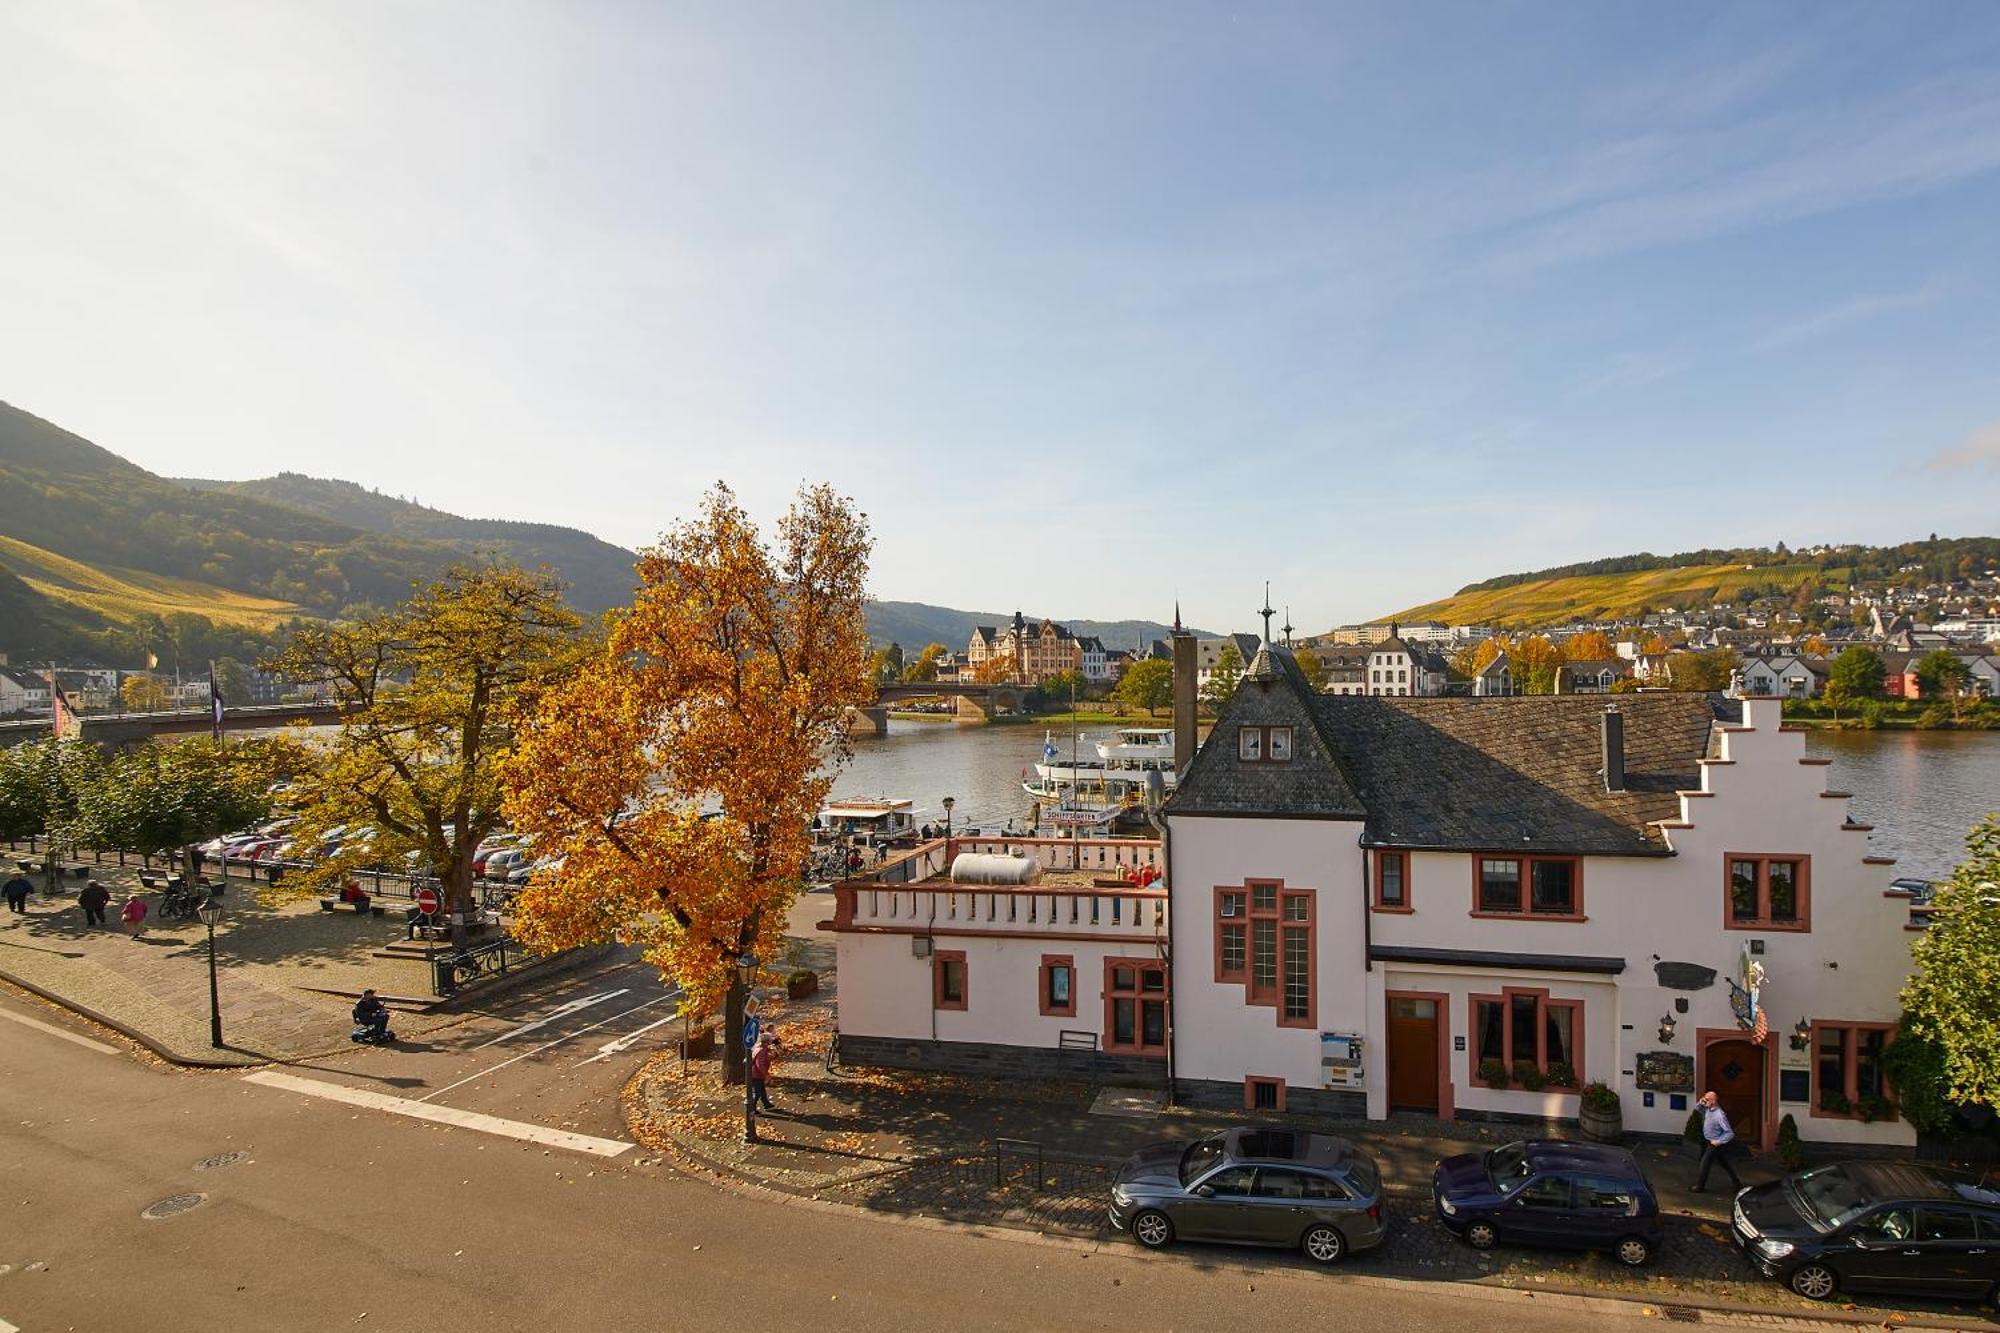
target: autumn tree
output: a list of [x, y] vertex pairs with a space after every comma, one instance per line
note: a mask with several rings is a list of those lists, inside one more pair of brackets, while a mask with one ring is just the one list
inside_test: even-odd
[[923, 649], [916, 660], [905, 665], [902, 674], [903, 681], [915, 683], [933, 682], [937, 680], [940, 660], [946, 655], [947, 649], [941, 644], [933, 642]]
[[803, 489], [768, 543], [723, 484], [706, 495], [698, 512], [641, 555], [636, 604], [614, 616], [604, 650], [542, 699], [507, 767], [507, 812], [546, 851], [566, 858], [561, 876], [534, 878], [517, 902], [516, 934], [547, 949], [613, 940], [636, 942], [682, 988], [686, 1013], [726, 1012], [725, 1071], [740, 1078], [744, 986], [737, 960], [777, 958], [808, 855], [808, 830], [845, 755], [845, 713], [872, 698], [863, 607], [870, 539], [865, 517], [827, 485]]
[[165, 684], [156, 677], [135, 673], [125, 679], [120, 688], [120, 699], [126, 711], [136, 713], [162, 711], [167, 707], [168, 697]]
[[1670, 688], [1678, 691], [1707, 692], [1726, 690], [1741, 664], [1740, 656], [1735, 650], [1724, 647], [1696, 653], [1677, 653], [1668, 658], [1668, 677]]
[[1468, 679], [1476, 679], [1503, 652], [1511, 651], [1512, 643], [1506, 636], [1495, 635], [1479, 641], [1462, 645], [1451, 655], [1450, 664], [1455, 672]]
[[454, 568], [436, 582], [419, 588], [404, 606], [345, 625], [304, 628], [271, 667], [301, 684], [330, 686], [343, 718], [314, 765], [302, 772], [286, 794], [286, 804], [300, 819], [291, 836], [300, 845], [316, 845], [335, 825], [371, 827], [372, 831], [286, 880], [307, 892], [345, 879], [359, 856], [381, 861], [413, 853], [440, 879], [455, 948], [463, 948], [473, 892], [472, 853], [501, 822], [500, 764], [515, 745], [517, 725], [527, 703], [577, 664], [580, 621], [563, 603], [560, 584], [551, 573], [491, 566]]
[[974, 673], [977, 683], [986, 684], [1003, 684], [1012, 682], [1015, 677], [1015, 661], [1012, 653], [1002, 653], [996, 652], [977, 667]]
[[1173, 698], [1173, 669], [1171, 663], [1163, 659], [1147, 658], [1135, 662], [1126, 670], [1113, 691], [1113, 697], [1131, 707], [1144, 709], [1150, 714], [1157, 714], [1159, 709], [1171, 706]]
[[1799, 652], [1803, 655], [1817, 657], [1823, 657], [1826, 653], [1829, 646], [1823, 634], [1813, 633], [1805, 636], [1798, 645]]
[[1992, 961], [2000, 955], [2000, 814], [1984, 818], [1967, 836], [1967, 858], [1932, 900], [1930, 925], [1912, 944], [1914, 970], [1902, 993], [1907, 1030], [1940, 1048], [1943, 1056], [1943, 1080], [1951, 1100], [1988, 1106], [2000, 1104], [2000, 1062], [1993, 1057], [2000, 1048], [2000, 975]]
[[1644, 654], [1650, 656], [1657, 656], [1670, 653], [1672, 644], [1662, 635], [1656, 632], [1647, 636], [1641, 646], [1640, 651]]
[[1546, 636], [1534, 635], [1523, 639], [1508, 651], [1513, 675], [1522, 694], [1554, 694], [1556, 686], [1556, 674], [1564, 662], [1562, 651]]
[[1223, 646], [1210, 669], [1208, 682], [1202, 687], [1201, 699], [1218, 713], [1232, 699], [1241, 679], [1245, 664], [1237, 645], [1232, 641]]
[[1617, 656], [1616, 647], [1603, 631], [1591, 630], [1570, 637], [1562, 645], [1564, 659], [1570, 662], [1614, 660]]
[[1317, 653], [1309, 649], [1301, 649], [1294, 653], [1294, 659], [1311, 688], [1316, 692], [1324, 690], [1327, 678], [1327, 669]]

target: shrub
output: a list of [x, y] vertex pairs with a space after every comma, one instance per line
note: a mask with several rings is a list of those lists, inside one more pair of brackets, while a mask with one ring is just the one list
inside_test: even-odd
[[809, 969], [800, 968], [790, 972], [787, 977], [787, 985], [793, 985], [816, 982], [818, 980], [816, 972]]
[[1581, 1089], [1581, 1101], [1583, 1106], [1596, 1112], [1609, 1113], [1618, 1111], [1621, 1105], [1620, 1096], [1603, 1082], [1594, 1082]]
[[1577, 1086], [1577, 1078], [1574, 1068], [1566, 1063], [1558, 1061], [1549, 1064], [1546, 1075], [1546, 1082], [1550, 1087], [1571, 1088]]
[[1876, 1093], [1867, 1093], [1860, 1097], [1856, 1105], [1856, 1109], [1861, 1119], [1868, 1123], [1893, 1118], [1895, 1114], [1895, 1106], [1885, 1098]]
[[1953, 1109], [1945, 1094], [1944, 1051], [1936, 1042], [1913, 1034], [1905, 1024], [1883, 1053], [1883, 1070], [1898, 1097], [1901, 1115], [1920, 1133], [1935, 1134], [1945, 1131], [1952, 1123]]
[[1488, 1058], [1480, 1061], [1478, 1068], [1479, 1079], [1490, 1087], [1504, 1089], [1510, 1085], [1509, 1067], [1499, 1058]]
[[1837, 1115], [1847, 1114], [1853, 1110], [1853, 1105], [1844, 1094], [1836, 1090], [1826, 1089], [1821, 1091], [1820, 1102], [1820, 1110]]
[[1544, 1087], [1547, 1081], [1542, 1071], [1534, 1062], [1527, 1060], [1516, 1060], [1512, 1070], [1512, 1080], [1525, 1090], [1538, 1091]]
[[1781, 1166], [1788, 1172], [1800, 1170], [1805, 1164], [1805, 1155], [1794, 1116], [1787, 1112], [1781, 1119], [1777, 1133], [1776, 1151]]
[[1704, 1116], [1701, 1106], [1691, 1107], [1687, 1120], [1684, 1125], [1683, 1136], [1690, 1141], [1699, 1142], [1703, 1139], [1703, 1130]]

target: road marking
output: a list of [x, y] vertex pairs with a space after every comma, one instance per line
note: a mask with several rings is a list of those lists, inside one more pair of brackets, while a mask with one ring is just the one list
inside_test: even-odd
[[14, 1325], [0, 1318], [0, 1333], [20, 1333], [20, 1330]]
[[371, 1091], [263, 1069], [244, 1076], [246, 1081], [318, 1098], [538, 1144], [611, 1158], [632, 1148], [631, 1142], [606, 1139], [444, 1106], [438, 1106]]
[[627, 993], [626, 987], [568, 1002], [544, 1018], [519, 1026], [472, 1049], [482, 1049], [549, 1025], [571, 1014]]
[[[121, 1052], [114, 1046], [88, 1038], [26, 1016], [0, 1008], [0, 1016], [20, 1024], [43, 1032], [80, 1046], [103, 1053], [117, 1055]], [[0, 1333], [6, 1333], [13, 1327], [0, 1322]]]
[[676, 1020], [680, 1015], [673, 1014], [650, 1023], [623, 1037], [613, 1039], [600, 1047], [598, 1054], [579, 1062], [578, 1067], [606, 1059], [630, 1048], [642, 1036], [649, 1031]]
[[427, 1102], [459, 1087], [505, 1068], [631, 1014], [678, 997], [682, 992], [677, 988], [672, 992], [549, 1041], [430, 1093], [418, 1100]]

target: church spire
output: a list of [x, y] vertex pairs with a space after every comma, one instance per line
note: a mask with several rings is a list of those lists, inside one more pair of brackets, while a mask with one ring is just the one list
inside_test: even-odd
[[1262, 639], [1265, 644], [1271, 643], [1271, 618], [1275, 613], [1269, 604], [1269, 584], [1267, 579], [1265, 583], [1264, 604], [1258, 614], [1262, 617], [1264, 624]]

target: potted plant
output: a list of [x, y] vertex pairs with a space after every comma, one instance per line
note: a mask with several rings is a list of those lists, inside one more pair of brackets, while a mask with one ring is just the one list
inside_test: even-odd
[[816, 972], [802, 968], [790, 972], [787, 977], [787, 994], [791, 1000], [798, 1000], [816, 993], [818, 989], [818, 978]]
[[1805, 1165], [1805, 1155], [1794, 1116], [1787, 1112], [1781, 1119], [1777, 1130], [1776, 1153], [1781, 1166], [1788, 1172], [1799, 1171]]
[[1542, 1090], [1547, 1081], [1543, 1072], [1532, 1060], [1517, 1060], [1514, 1064], [1512, 1072], [1513, 1081], [1523, 1089], [1532, 1092]]
[[1853, 1111], [1853, 1105], [1845, 1095], [1837, 1090], [1828, 1089], [1822, 1091], [1820, 1101], [1821, 1110], [1834, 1115], [1846, 1115]]
[[1622, 1104], [1618, 1093], [1602, 1082], [1594, 1082], [1581, 1089], [1579, 1121], [1581, 1131], [1586, 1138], [1600, 1142], [1616, 1142], [1622, 1138]]
[[1871, 1092], [1861, 1095], [1855, 1105], [1855, 1110], [1863, 1121], [1869, 1123], [1894, 1118], [1895, 1108], [1887, 1099], [1878, 1094]]
[[1572, 1089], [1577, 1087], [1577, 1076], [1573, 1066], [1565, 1062], [1555, 1061], [1549, 1064], [1546, 1073], [1546, 1083], [1553, 1088]]
[[1703, 1131], [1704, 1123], [1704, 1114], [1701, 1106], [1697, 1105], [1690, 1109], [1683, 1131], [1683, 1137], [1698, 1153], [1701, 1149], [1704, 1141]]
[[1480, 1061], [1478, 1071], [1480, 1081], [1489, 1087], [1496, 1089], [1504, 1089], [1509, 1086], [1510, 1078], [1508, 1067], [1505, 1062], [1497, 1058], [1488, 1058]]

